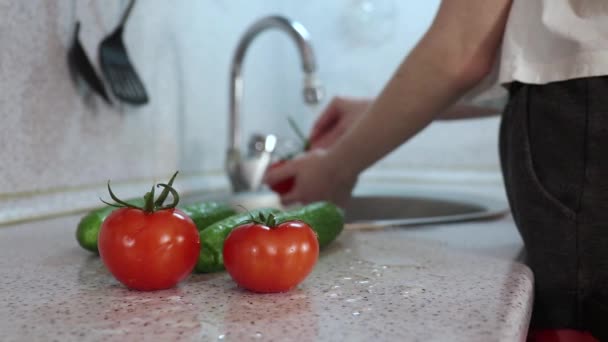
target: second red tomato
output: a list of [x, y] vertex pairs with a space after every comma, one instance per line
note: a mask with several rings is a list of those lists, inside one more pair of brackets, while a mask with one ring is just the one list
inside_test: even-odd
[[296, 286], [304, 280], [312, 270], [318, 258], [319, 252], [319, 246], [316, 234], [306, 223], [299, 221], [290, 221], [279, 224], [275, 227], [270, 227], [260, 223], [248, 223], [233, 230], [224, 243], [223, 256], [225, 268], [239, 286], [255, 292], [267, 293], [288, 291]]

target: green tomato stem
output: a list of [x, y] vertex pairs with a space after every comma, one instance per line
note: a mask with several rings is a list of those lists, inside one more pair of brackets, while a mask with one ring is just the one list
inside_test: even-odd
[[[101, 199], [102, 202], [110, 206], [120, 208], [129, 208], [138, 209], [148, 213], [152, 213], [156, 211], [173, 209], [177, 207], [180, 199], [179, 194], [176, 189], [172, 187], [173, 182], [179, 172], [175, 172], [167, 184], [161, 183], [152, 186], [150, 191], [143, 196], [144, 200], [144, 206], [137, 206], [122, 200], [115, 195], [112, 190], [110, 185], [110, 181], [108, 181], [107, 185], [110, 196], [115, 203], [109, 203]], [[155, 187], [163, 188], [163, 190], [157, 199], [155, 201]], [[164, 204], [169, 194], [173, 196], [173, 201], [169, 204]]]
[[[173, 182], [179, 172], [180, 171], [176, 171], [172, 176], [167, 184], [168, 186], [163, 188], [163, 190], [155, 202], [156, 207], [161, 207], [169, 194], [173, 188], [172, 189]], [[174, 197], [176, 196], [177, 192], [174, 192]], [[158, 187], [160, 184], [156, 186]]]
[[154, 197], [155, 191], [155, 187], [154, 184], [151, 188], [151, 190], [144, 195], [144, 205], [143, 209], [146, 213], [150, 213], [154, 211], [155, 207]]
[[156, 206], [157, 210], [163, 210], [176, 208], [178, 204], [180, 199], [178, 192], [169, 184], [160, 183], [155, 186], [164, 188], [163, 189], [163, 193], [166, 191], [171, 194], [173, 198], [173, 202], [167, 205], [162, 205], [164, 202], [164, 200], [160, 202], [158, 200], [154, 203], [157, 204], [157, 203], [161, 204]]
[[294, 131], [301, 141], [303, 145], [303, 150], [305, 151], [309, 150], [310, 146], [310, 142], [308, 138], [304, 135], [302, 131], [297, 124], [294, 119], [290, 116], [287, 117], [290, 126]]

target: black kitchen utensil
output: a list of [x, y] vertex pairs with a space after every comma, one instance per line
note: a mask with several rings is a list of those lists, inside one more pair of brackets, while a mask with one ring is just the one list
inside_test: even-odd
[[91, 89], [100, 95], [108, 104], [112, 103], [101, 80], [98, 76], [87, 55], [79, 39], [80, 22], [76, 22], [73, 41], [68, 51], [68, 63], [69, 69], [74, 78], [79, 77], [85, 81]]
[[138, 105], [146, 104], [149, 100], [144, 86], [129, 58], [122, 36], [125, 24], [135, 3], [135, 0], [131, 0], [128, 5], [116, 29], [108, 36], [103, 40], [99, 48], [99, 58], [101, 69], [115, 96], [125, 102]]

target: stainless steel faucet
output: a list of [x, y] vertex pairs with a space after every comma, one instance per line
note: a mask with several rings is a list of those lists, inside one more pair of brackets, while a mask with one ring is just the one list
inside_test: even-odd
[[305, 102], [309, 104], [316, 104], [322, 99], [323, 91], [316, 78], [316, 66], [314, 53], [310, 43], [308, 31], [299, 23], [280, 16], [269, 16], [258, 20], [245, 32], [238, 44], [232, 61], [230, 77], [230, 87], [229, 144], [227, 153], [226, 168], [232, 185], [233, 191], [238, 192], [258, 190], [261, 185], [264, 173], [271, 161], [271, 157], [278, 140], [272, 135], [255, 135], [250, 143], [248, 156], [243, 157], [240, 150], [241, 138], [240, 120], [243, 92], [243, 80], [242, 76], [243, 62], [248, 48], [255, 37], [268, 29], [278, 29], [286, 33], [294, 40], [300, 53], [304, 75], [304, 83], [303, 94]]

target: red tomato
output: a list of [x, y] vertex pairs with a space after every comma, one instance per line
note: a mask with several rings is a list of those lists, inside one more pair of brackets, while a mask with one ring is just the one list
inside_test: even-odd
[[199, 234], [193, 221], [184, 213], [177, 209], [161, 210], [150, 213], [146, 213], [140, 209], [122, 208], [115, 211], [107, 217], [103, 223], [99, 234], [98, 245], [101, 258], [103, 262], [112, 274], [122, 283], [129, 288], [139, 290], [155, 290], [171, 288], [190, 274], [196, 264], [200, 250]]
[[[280, 182], [274, 184], [269, 187], [275, 192], [281, 195], [283, 195], [291, 191], [295, 183], [295, 179], [292, 177], [290, 177]], [[286, 162], [286, 160], [281, 160], [279, 161], [274, 163], [270, 165], [270, 169], [278, 167]]]
[[288, 221], [271, 228], [261, 223], [248, 223], [234, 229], [225, 241], [223, 252], [224, 265], [230, 275], [239, 286], [252, 291], [263, 293], [282, 292], [292, 289], [304, 280], [312, 270], [318, 258], [319, 252], [319, 244], [315, 233], [306, 223], [299, 221]]

